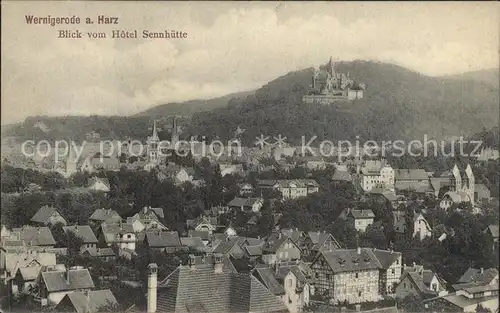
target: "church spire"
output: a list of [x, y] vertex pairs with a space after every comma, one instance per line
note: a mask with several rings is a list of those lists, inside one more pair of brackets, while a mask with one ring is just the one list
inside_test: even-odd
[[151, 139], [154, 140], [159, 140], [159, 138], [157, 132], [156, 124], [156, 120], [155, 119], [153, 126], [153, 131]]

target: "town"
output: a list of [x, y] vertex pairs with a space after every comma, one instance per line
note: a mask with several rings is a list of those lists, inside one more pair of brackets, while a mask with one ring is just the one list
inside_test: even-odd
[[[20, 156], [4, 158], [2, 165], [2, 222], [0, 260], [3, 312], [41, 311], [62, 312], [345, 312], [498, 312], [498, 192], [490, 189], [498, 179], [498, 150], [484, 148], [478, 158], [437, 157], [418, 162], [406, 158], [346, 157], [342, 160], [297, 155], [297, 147], [272, 145], [252, 148], [244, 147], [242, 155], [195, 158], [189, 151], [183, 158], [175, 153], [161, 157], [157, 124], [152, 120], [151, 136], [144, 138], [147, 148], [143, 156], [128, 156], [126, 148], [105, 159], [90, 148], [75, 162], [71, 157], [56, 163], [51, 156], [29, 160]], [[169, 140], [179, 141], [179, 126], [173, 116]]]

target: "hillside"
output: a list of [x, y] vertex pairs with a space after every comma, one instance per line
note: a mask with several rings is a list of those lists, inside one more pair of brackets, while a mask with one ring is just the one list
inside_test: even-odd
[[248, 144], [254, 141], [259, 134], [276, 135], [281, 134], [288, 137], [288, 142], [300, 143], [302, 134], [308, 138], [314, 135], [332, 140], [353, 139], [358, 135], [361, 140], [403, 140], [422, 139], [425, 133], [430, 138], [450, 138], [462, 135], [467, 136], [480, 132], [484, 128], [489, 128], [498, 125], [498, 115], [499, 90], [482, 82], [471, 80], [426, 76], [399, 66], [379, 62], [363, 61], [337, 63], [337, 70], [341, 72], [349, 72], [351, 78], [366, 84], [365, 98], [349, 102], [340, 102], [330, 106], [306, 105], [301, 103], [301, 97], [306, 93], [311, 80], [312, 68], [290, 73], [270, 82], [255, 92], [255, 94], [239, 101], [230, 101], [228, 108], [219, 109], [203, 114], [195, 114], [192, 119], [190, 133], [227, 139], [238, 125], [247, 130], [241, 139]]
[[229, 100], [233, 98], [243, 98], [254, 93], [254, 91], [247, 91], [245, 92], [234, 93], [225, 96], [206, 100], [193, 100], [177, 103], [171, 103], [160, 105], [139, 113], [133, 116], [148, 116], [155, 119], [165, 116], [172, 115], [191, 116], [195, 113], [203, 112], [227, 106]]
[[467, 72], [459, 75], [447, 76], [442, 77], [446, 79], [448, 78], [453, 79], [472, 80], [484, 83], [492, 87], [499, 88], [499, 69], [486, 69], [482, 70]]

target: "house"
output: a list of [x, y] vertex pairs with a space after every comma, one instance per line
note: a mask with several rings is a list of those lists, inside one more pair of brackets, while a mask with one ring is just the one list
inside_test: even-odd
[[150, 249], [162, 251], [169, 253], [174, 253], [183, 250], [183, 246], [181, 243], [180, 238], [177, 231], [167, 231], [155, 230], [145, 231], [144, 241], [144, 245]]
[[25, 267], [20, 267], [17, 271], [12, 280], [9, 281], [12, 290], [12, 294], [22, 293], [29, 294], [33, 292], [37, 284], [37, 280], [42, 269], [42, 266], [36, 265], [35, 266]]
[[[421, 241], [425, 238], [432, 236], [432, 230], [429, 224], [422, 214], [423, 213], [418, 213], [414, 212], [412, 220], [413, 220], [413, 238], [417, 237]], [[398, 235], [403, 236], [405, 232], [406, 226], [406, 216], [405, 218], [406, 213], [403, 211], [393, 211], [394, 225], [394, 230]]]
[[207, 231], [200, 231], [194, 230], [190, 230], [189, 229], [188, 234], [189, 237], [200, 238], [200, 239], [205, 246], [211, 241], [211, 234]]
[[237, 175], [244, 176], [245, 174], [245, 172], [242, 164], [234, 164], [224, 163], [220, 163], [219, 165], [221, 172], [221, 176], [223, 177], [227, 175]]
[[24, 242], [26, 246], [37, 246], [47, 248], [53, 248], [56, 243], [49, 228], [47, 227], [37, 227], [25, 226], [21, 228], [13, 228], [12, 232], [19, 233], [20, 240]]
[[168, 165], [163, 165], [159, 167], [159, 170], [157, 174], [159, 181], [170, 180], [174, 182], [174, 183], [178, 185], [182, 184], [186, 182], [191, 182], [193, 179], [193, 175], [189, 173], [187, 169], [181, 166], [171, 163], [166, 164]]
[[64, 225], [68, 224], [67, 223], [66, 219], [61, 215], [55, 207], [49, 206], [46, 205], [41, 207], [31, 219], [30, 221], [35, 224], [37, 225], [48, 226], [52, 226], [58, 223], [60, 223]]
[[475, 184], [474, 191], [474, 201], [479, 203], [484, 202], [489, 202], [491, 198], [490, 190], [483, 184]]
[[111, 311], [119, 305], [113, 293], [108, 289], [103, 290], [88, 291], [82, 292], [78, 291], [65, 295], [64, 297], [55, 308], [55, 311], [71, 313], [69, 312], [84, 313], [96, 313], [108, 311]]
[[151, 228], [164, 230], [168, 230], [168, 228], [160, 222], [160, 218], [162, 221], [164, 217], [163, 209], [159, 208], [143, 207], [140, 212], [137, 213], [132, 216], [127, 218], [127, 223], [132, 224], [135, 232], [138, 233]]
[[112, 248], [88, 248], [82, 252], [82, 255], [85, 256], [93, 258], [99, 258], [105, 261], [111, 260], [116, 258], [116, 254]]
[[54, 306], [60, 303], [61, 301], [67, 294], [79, 291], [89, 291], [95, 287], [88, 269], [76, 267], [64, 271], [54, 270], [49, 270], [41, 273], [41, 278], [39, 296], [41, 298], [42, 306], [49, 305]]
[[20, 268], [48, 266], [56, 265], [56, 255], [54, 252], [50, 252], [27, 250], [11, 250], [3, 246], [0, 251], [0, 262], [1, 278], [9, 278], [14, 276]]
[[381, 264], [371, 249], [365, 248], [360, 248], [356, 249], [339, 249], [332, 251], [322, 251], [312, 263], [311, 268], [314, 273], [315, 285], [315, 294], [332, 303], [345, 302], [351, 304], [355, 304], [365, 302], [376, 302], [380, 300], [382, 296], [379, 292], [379, 271]]
[[114, 156], [108, 156], [90, 155], [85, 158], [80, 167], [81, 172], [85, 172], [92, 173], [96, 172], [100, 170], [113, 171], [117, 171], [120, 169], [121, 165], [118, 157]]
[[498, 289], [499, 277], [498, 271], [496, 268], [484, 269], [483, 268], [479, 269], [469, 268], [462, 276], [458, 281], [458, 283], [452, 286], [455, 291], [467, 288], [481, 286], [496, 286]]
[[484, 232], [488, 237], [492, 246], [492, 249], [493, 251], [498, 250], [499, 240], [499, 225], [489, 225], [485, 230]]
[[276, 264], [276, 277], [283, 287], [284, 291], [283, 301], [291, 313], [303, 312], [304, 308], [309, 305], [309, 301], [314, 289], [313, 285], [314, 281], [312, 271], [309, 266], [302, 262], [292, 262], [296, 264]]
[[89, 179], [89, 184], [88, 189], [92, 191], [103, 192], [109, 192], [110, 190], [110, 184], [108, 178], [92, 177], [90, 178]]
[[354, 226], [354, 227], [357, 231], [362, 232], [366, 231], [367, 227], [372, 224], [373, 224], [375, 215], [374, 215], [373, 211], [364, 209], [352, 209], [347, 213], [346, 218], [347, 222]]
[[439, 203], [439, 207], [446, 210], [447, 209], [451, 207], [455, 204], [458, 204], [462, 202], [462, 199], [458, 193], [453, 191], [449, 191], [444, 194]]
[[274, 269], [267, 267], [257, 267], [251, 271], [252, 273], [273, 295], [281, 299], [283, 303], [287, 304], [286, 303], [285, 291], [282, 285], [278, 281], [275, 276]]
[[80, 251], [82, 252], [88, 249], [93, 249], [97, 248], [98, 241], [97, 238], [92, 230], [90, 226], [86, 225], [76, 225], [72, 226], [64, 226], [62, 230], [66, 233], [71, 233], [82, 240], [82, 246], [80, 247]]
[[201, 252], [206, 252], [209, 250], [207, 249], [205, 241], [203, 241], [201, 237], [197, 237], [192, 236], [188, 237], [180, 237], [180, 240], [182, 245], [194, 250]]
[[424, 169], [394, 169], [394, 187], [397, 193], [427, 193], [432, 192], [430, 186], [429, 177], [427, 173]]
[[217, 228], [217, 218], [204, 215], [200, 215], [199, 217], [194, 220], [187, 220], [187, 228], [193, 230], [207, 232], [211, 235]]
[[302, 250], [302, 254], [303, 258], [313, 259], [317, 255], [319, 251], [330, 251], [341, 248], [339, 242], [329, 233], [317, 231], [309, 231], [306, 235], [302, 240], [300, 246]]
[[271, 233], [268, 239], [274, 240], [278, 239], [279, 236], [283, 235], [288, 237], [293, 240], [292, 241], [298, 245], [302, 240], [305, 236], [305, 234], [301, 231], [296, 228], [297, 229], [280, 229], [276, 228], [271, 231]]
[[276, 239], [270, 238], [266, 241], [262, 247], [262, 259], [264, 263], [269, 264], [275, 264], [279, 262], [283, 262], [290, 261], [299, 260], [301, 256], [301, 251], [299, 247], [296, 243], [292, 241], [290, 237], [283, 235], [280, 233]]
[[402, 260], [402, 253], [390, 250], [372, 249], [373, 253], [378, 260], [380, 264], [379, 271], [379, 293], [384, 296], [394, 296], [396, 291], [396, 287], [401, 278], [402, 274], [403, 265]]
[[156, 286], [157, 266], [153, 263], [149, 268], [148, 285], [152, 287], [148, 290], [147, 305], [143, 306], [138, 305], [130, 309], [129, 313], [147, 312], [215, 312], [228, 313], [233, 312], [246, 313], [288, 313], [287, 307], [261, 283], [256, 277], [249, 273], [237, 273], [225, 270], [225, 265], [222, 261], [222, 257], [215, 257], [212, 264], [201, 264], [181, 265]]
[[411, 296], [421, 299], [445, 295], [449, 292], [446, 291], [446, 282], [437, 275], [437, 274], [430, 270], [425, 270], [423, 266], [414, 264], [413, 267], [405, 267], [401, 280], [396, 287], [396, 297], [402, 299]]
[[489, 147], [485, 147], [487, 148], [483, 148], [477, 158], [478, 161], [486, 162], [490, 160], [495, 160], [499, 159], [499, 150], [497, 149], [493, 149]]
[[258, 180], [258, 188], [262, 191], [276, 190], [280, 192], [283, 199], [295, 199], [300, 197], [304, 197], [308, 195], [319, 191], [319, 184], [315, 180], [309, 179], [297, 179], [293, 180]]
[[260, 210], [264, 202], [262, 198], [240, 198], [236, 197], [228, 203], [228, 207], [232, 210], [239, 210], [245, 212], [252, 212], [256, 213], [260, 212]]
[[243, 184], [242, 183], [239, 187], [239, 195], [244, 197], [246, 196], [250, 196], [254, 193], [255, 189], [254, 188], [251, 184], [247, 183]]
[[112, 223], [119, 222], [123, 219], [121, 217], [116, 211], [109, 209], [98, 209], [89, 217], [89, 221], [90, 221], [96, 224], [100, 224], [104, 222], [108, 223]]
[[439, 308], [446, 307], [449, 312], [476, 312], [481, 311], [478, 309], [487, 310], [490, 312], [498, 312], [498, 293], [499, 289], [498, 286], [489, 285], [487, 286], [478, 286], [462, 289], [452, 293], [442, 296], [424, 300], [423, 302], [425, 306], [432, 310], [435, 306], [439, 306]]
[[224, 256], [230, 256], [236, 259], [239, 259], [246, 255], [243, 249], [240, 244], [242, 242], [242, 238], [238, 237], [226, 237], [225, 239], [217, 241], [213, 246], [212, 253]]
[[110, 247], [115, 244], [121, 249], [127, 249], [135, 251], [136, 245], [136, 234], [131, 224], [119, 222], [113, 223], [105, 222], [101, 224], [98, 238], [99, 243], [101, 247]]
[[390, 190], [394, 189], [394, 182], [395, 176], [394, 169], [384, 161], [366, 161], [360, 172], [360, 180], [362, 189], [366, 192], [369, 192], [372, 188], [377, 187], [387, 188]]

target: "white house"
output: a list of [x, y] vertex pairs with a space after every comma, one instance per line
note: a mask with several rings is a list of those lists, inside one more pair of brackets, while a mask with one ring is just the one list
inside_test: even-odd
[[380, 161], [366, 161], [365, 166], [361, 168], [361, 186], [365, 192], [369, 192], [373, 188], [378, 187], [393, 190], [394, 188], [395, 175], [394, 170], [391, 166]]
[[[414, 226], [413, 237], [419, 238], [419, 240], [423, 240], [424, 238], [432, 236], [432, 229], [427, 221], [421, 213], [415, 213], [412, 219], [413, 221], [413, 228]], [[405, 212], [401, 211], [393, 211], [394, 225], [394, 229], [397, 234], [404, 234], [406, 227], [406, 223]]]

